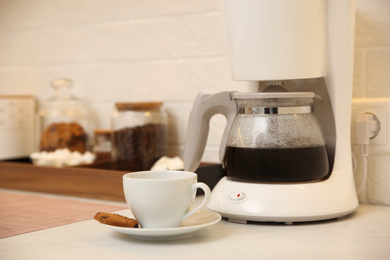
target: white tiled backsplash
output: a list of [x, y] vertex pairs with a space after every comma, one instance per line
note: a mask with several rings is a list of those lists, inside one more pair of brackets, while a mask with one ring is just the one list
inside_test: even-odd
[[[169, 152], [171, 156], [181, 154], [188, 116], [194, 98], [198, 92], [213, 93], [226, 90], [253, 91], [257, 89], [256, 84], [244, 82], [234, 82], [231, 77], [226, 56], [226, 43], [219, 0], [67, 0], [37, 0], [33, 1], [17, 0], [0, 0], [0, 94], [32, 94], [40, 100], [50, 97], [52, 93], [48, 81], [63, 76], [69, 77], [76, 82], [72, 90], [74, 95], [86, 101], [92, 112], [96, 127], [108, 127], [113, 103], [119, 101], [164, 101], [170, 120]], [[390, 97], [390, 0], [356, 0], [356, 49], [355, 54], [354, 97]], [[204, 157], [204, 161], [218, 161], [218, 145], [224, 125], [224, 118], [217, 116], [212, 122], [207, 149]]]

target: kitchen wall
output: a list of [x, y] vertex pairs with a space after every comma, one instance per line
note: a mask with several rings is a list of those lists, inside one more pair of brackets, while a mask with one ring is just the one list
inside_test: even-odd
[[[385, 97], [390, 98], [390, 1], [386, 0], [377, 0], [373, 1], [365, 0], [357, 0], [356, 22], [354, 81], [353, 98], [376, 98]], [[360, 202], [374, 204], [390, 205], [390, 186], [389, 165], [390, 153], [385, 153], [375, 154], [371, 153], [368, 158], [367, 171], [367, 183], [365, 187], [359, 195]], [[358, 147], [353, 147], [358, 168], [355, 173], [357, 184], [361, 182], [364, 168], [362, 164], [362, 160], [359, 156]]]
[[[255, 91], [257, 87], [255, 83], [243, 82], [234, 82], [231, 78], [226, 55], [226, 43], [219, 0], [33, 0], [0, 0], [0, 94], [33, 94], [40, 100], [49, 98], [52, 93], [48, 82], [55, 78], [66, 76], [74, 80], [75, 84], [72, 89], [73, 94], [86, 102], [92, 111], [95, 127], [109, 127], [109, 120], [114, 102], [125, 101], [164, 101], [169, 117], [169, 156], [181, 155], [187, 120], [194, 98], [198, 92], [214, 93], [225, 90]], [[353, 97], [390, 97], [390, 0], [357, 0], [355, 68]], [[218, 161], [218, 146], [225, 120], [217, 115], [212, 121], [212, 126], [204, 161]]]
[[354, 81], [353, 98], [367, 98], [390, 97], [390, 1], [386, 0], [356, 0], [356, 24], [355, 47]]

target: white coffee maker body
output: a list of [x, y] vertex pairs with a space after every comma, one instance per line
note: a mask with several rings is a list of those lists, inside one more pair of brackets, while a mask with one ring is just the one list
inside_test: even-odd
[[[343, 217], [355, 211], [358, 205], [351, 160], [350, 127], [353, 69], [354, 24], [355, 11], [353, 0], [246, 0], [242, 1], [232, 0], [224, 0], [224, 6], [229, 46], [229, 59], [234, 80], [259, 81], [259, 91], [263, 90], [273, 82], [277, 85], [283, 82], [283, 86], [287, 91], [296, 92], [313, 91], [322, 99], [313, 109], [322, 128], [328, 151], [330, 174], [326, 179], [312, 182], [274, 183], [265, 183], [236, 181], [223, 177], [214, 188], [208, 207], [234, 222], [261, 221], [283, 222], [287, 223], [322, 220]], [[208, 121], [215, 113], [228, 114], [225, 108], [215, 107], [213, 97], [201, 94], [196, 99], [190, 116], [185, 143], [184, 158], [184, 169], [194, 171], [199, 165], [207, 139]], [[223, 160], [226, 141], [226, 133], [222, 139], [219, 159]], [[234, 106], [226, 100], [228, 109], [235, 110]], [[224, 99], [231, 94], [226, 92]]]

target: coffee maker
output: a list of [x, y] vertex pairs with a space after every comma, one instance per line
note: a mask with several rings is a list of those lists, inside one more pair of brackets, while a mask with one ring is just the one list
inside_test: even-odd
[[[355, 211], [358, 205], [351, 160], [350, 125], [352, 94], [354, 29], [354, 1], [350, 0], [224, 0], [224, 14], [226, 22], [229, 47], [229, 60], [234, 80], [253, 81], [259, 82], [259, 92], [265, 94], [271, 92], [271, 98], [279, 97], [280, 93], [291, 93], [289, 97], [294, 95], [314, 93], [316, 101], [312, 107], [314, 115], [320, 126], [325, 144], [329, 171], [326, 176], [315, 180], [293, 181], [268, 181], [236, 180], [228, 176], [222, 178], [214, 188], [208, 208], [217, 212], [232, 222], [245, 223], [249, 221], [283, 222], [287, 223], [324, 220], [343, 217]], [[208, 122], [213, 115], [219, 113], [226, 116], [229, 129], [234, 120], [232, 115], [237, 114], [239, 109], [233, 100], [236, 95], [232, 92], [223, 92], [216, 96], [201, 94], [197, 96], [189, 119], [184, 150], [184, 170], [195, 171], [199, 164], [206, 144], [208, 132]], [[220, 150], [220, 161], [224, 162], [228, 132], [227, 129], [222, 138]], [[278, 111], [277, 108], [261, 107], [262, 111]], [[252, 135], [256, 134], [257, 129], [252, 129]]]

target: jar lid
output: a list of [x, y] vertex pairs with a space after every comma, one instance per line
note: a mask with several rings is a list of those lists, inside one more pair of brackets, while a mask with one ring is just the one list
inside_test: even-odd
[[97, 135], [110, 135], [111, 133], [111, 129], [102, 129], [98, 128], [94, 130], [94, 134]]
[[129, 103], [115, 103], [115, 107], [120, 111], [131, 110], [143, 110], [154, 109], [158, 109], [161, 107], [163, 103], [161, 102], [131, 102]]

